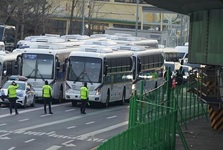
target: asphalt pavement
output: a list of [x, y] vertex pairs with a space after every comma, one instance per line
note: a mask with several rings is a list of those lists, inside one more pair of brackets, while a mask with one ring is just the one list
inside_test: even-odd
[[80, 114], [80, 106], [72, 107], [71, 103], [63, 103], [61, 104], [56, 104], [52, 106], [53, 115], [44, 113], [43, 104], [36, 104], [35, 108], [31, 107], [23, 108], [19, 108], [19, 115], [14, 115], [14, 110], [12, 115], [9, 114], [9, 108], [4, 106], [0, 108], [0, 150], [88, 150], [92, 149], [96, 147], [108, 139], [126, 130], [128, 126], [128, 114], [129, 108], [128, 104], [122, 106], [118, 105], [111, 106], [108, 108], [98, 108], [88, 107], [86, 111], [88, 114]]
[[[182, 130], [184, 134], [186, 140], [190, 150], [222, 150], [223, 148], [223, 131], [219, 131], [213, 130], [211, 126], [211, 122], [205, 118], [201, 118], [187, 123], [187, 127], [188, 129], [187, 131], [184, 126], [182, 126]], [[184, 149], [183, 145], [179, 136], [177, 136], [176, 141], [176, 150], [184, 150]]]

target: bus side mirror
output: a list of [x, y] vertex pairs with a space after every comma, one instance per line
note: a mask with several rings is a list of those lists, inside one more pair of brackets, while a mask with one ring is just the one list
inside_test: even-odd
[[17, 70], [20, 60], [21, 62], [21, 56], [22, 58], [21, 54], [19, 55], [18, 55], [15, 61], [15, 66], [14, 66]]
[[141, 63], [138, 63], [137, 70], [139, 72], [141, 72]]
[[181, 65], [185, 64], [184, 63], [184, 59], [181, 59], [180, 62]]
[[56, 62], [56, 70], [60, 70], [60, 62]]
[[105, 65], [104, 70], [104, 75], [107, 76], [108, 65]]

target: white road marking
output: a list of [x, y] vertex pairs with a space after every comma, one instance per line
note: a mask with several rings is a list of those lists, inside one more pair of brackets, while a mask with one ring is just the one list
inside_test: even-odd
[[[40, 108], [34, 108], [26, 110], [20, 111], [19, 112], [20, 114], [24, 113], [31, 112], [39, 110], [44, 110], [44, 108], [42, 107], [38, 107]], [[62, 104], [54, 105], [51, 106], [52, 108], [65, 105], [70, 105], [66, 103]], [[2, 114], [4, 115], [0, 115], [0, 118], [8, 117], [9, 116], [13, 116], [9, 114]]]
[[12, 147], [7, 150], [12, 150], [16, 148], [14, 147]]
[[45, 150], [57, 150], [61, 148], [63, 146], [52, 145], [54, 146], [52, 146]]
[[25, 143], [28, 143], [34, 141], [36, 139], [32, 139], [25, 141]]
[[1, 110], [5, 110], [9, 108], [1, 108]]
[[6, 136], [10, 134], [11, 133], [5, 133], [7, 134], [0, 135], [0, 137]]
[[74, 141], [75, 140], [71, 140], [66, 142], [65, 142], [60, 145], [65, 145], [67, 147], [72, 147], [77, 145], [70, 143]]
[[50, 114], [45, 114], [43, 115], [39, 116], [42, 117], [50, 116]]
[[52, 132], [47, 133], [47, 135], [50, 135], [55, 133], [55, 131], [50, 131]]
[[75, 126], [69, 126], [71, 127], [67, 127], [67, 129], [71, 129], [77, 127]]
[[67, 109], [69, 110], [65, 110], [65, 112], [68, 112], [76, 110], [74, 109]]
[[30, 120], [27, 118], [25, 119], [19, 120], [19, 122], [22, 122]]
[[6, 137], [8, 136], [2, 137], [0, 135], [0, 139], [7, 140], [12, 138]]
[[106, 132], [120, 127], [124, 126], [128, 124], [128, 121], [126, 121], [112, 126], [109, 126], [109, 127], [98, 130], [91, 132], [81, 135], [77, 136], [80, 137], [88, 137], [103, 133], [104, 132]]
[[50, 122], [49, 123], [45, 123], [37, 125], [32, 126], [19, 129], [16, 130], [25, 130], [23, 131], [31, 130], [44, 127], [53, 125], [67, 122], [75, 120], [86, 117], [87, 116], [91, 116], [103, 113], [112, 111], [121, 109], [125, 108], [129, 108], [124, 106], [121, 107], [122, 106], [110, 109], [106, 109], [102, 111], [90, 113], [89, 114], [76, 116], [64, 119]]
[[2, 123], [4, 124], [0, 124], [0, 126], [4, 126], [8, 124], [6, 123]]
[[107, 119], [110, 119], [118, 117], [116, 116], [109, 116], [111, 117], [107, 117]]
[[85, 124], [87, 125], [95, 123], [95, 121], [92, 121], [87, 123]]

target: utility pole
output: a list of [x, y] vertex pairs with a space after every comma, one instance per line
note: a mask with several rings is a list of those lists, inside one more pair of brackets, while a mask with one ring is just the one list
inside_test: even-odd
[[82, 7], [82, 35], [84, 35], [85, 30], [84, 32], [85, 27], [84, 23], [85, 17], [84, 16], [84, 12], [85, 6], [84, 8], [85, 2], [85, 0], [83, 0]]
[[138, 18], [139, 5], [139, 0], [136, 0], [137, 4], [136, 11], [136, 18], [135, 31], [135, 35], [137, 38], [138, 30], [138, 22], [139, 16]]
[[72, 34], [73, 26], [73, 21], [72, 23], [74, 12], [74, 6], [75, 0], [72, 0], [72, 5], [70, 19], [70, 23], [68, 33], [71, 34]]

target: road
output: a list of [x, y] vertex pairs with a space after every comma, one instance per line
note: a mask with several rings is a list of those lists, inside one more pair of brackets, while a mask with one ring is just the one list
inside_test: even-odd
[[86, 110], [87, 114], [81, 114], [78, 106], [73, 108], [70, 103], [64, 103], [52, 105], [53, 115], [48, 114], [44, 114], [43, 104], [36, 104], [35, 108], [29, 107], [25, 109], [23, 108], [19, 108], [19, 115], [11, 114], [10, 116], [8, 107], [0, 107], [0, 140], [1, 150], [70, 150], [89, 150], [99, 145], [111, 137], [127, 129], [128, 123], [128, 114], [129, 108], [128, 104], [122, 106], [114, 105], [108, 108], [87, 108]]

